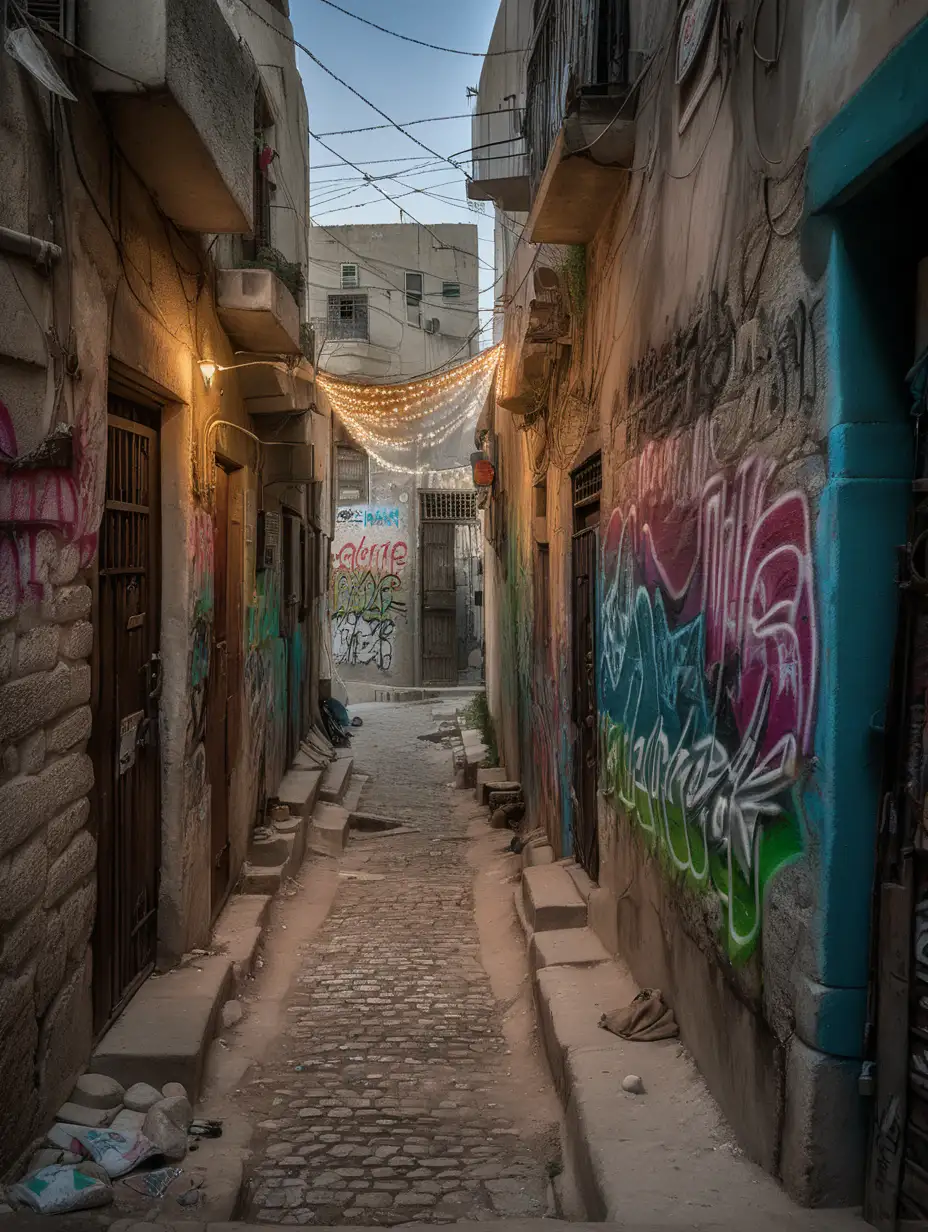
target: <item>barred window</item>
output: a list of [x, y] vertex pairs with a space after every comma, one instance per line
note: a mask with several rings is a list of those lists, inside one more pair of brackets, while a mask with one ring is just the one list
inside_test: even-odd
[[350, 446], [337, 445], [336, 453], [337, 504], [341, 505], [358, 504], [367, 504], [369, 497], [369, 460], [367, 454]]
[[368, 311], [368, 295], [329, 295], [328, 300], [328, 339], [369, 341]]
[[446, 490], [431, 490], [420, 492], [420, 514], [423, 521], [447, 521], [460, 522], [477, 520], [476, 491]]

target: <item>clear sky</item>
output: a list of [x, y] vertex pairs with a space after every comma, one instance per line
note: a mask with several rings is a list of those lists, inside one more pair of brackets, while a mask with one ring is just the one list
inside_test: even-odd
[[[318, 0], [289, 0], [295, 36], [330, 69], [399, 123], [436, 116], [465, 115], [476, 107], [466, 90], [478, 84], [483, 58], [445, 54], [407, 43], [363, 25]], [[431, 155], [394, 129], [326, 137], [334, 131], [387, 122], [301, 53], [297, 53], [309, 105], [310, 129], [335, 151], [370, 173], [398, 177], [381, 181], [384, 190], [409, 212], [404, 221], [477, 223], [480, 231], [481, 287], [493, 284], [493, 207], [487, 202], [484, 214], [467, 207], [464, 176], [446, 163], [436, 163]], [[482, 53], [487, 48], [499, 0], [337, 0], [342, 7], [405, 35], [443, 45]], [[325, 225], [400, 221], [399, 209], [387, 201], [316, 141], [311, 140], [311, 212], [313, 220]], [[469, 149], [472, 143], [470, 118], [416, 125], [409, 131], [440, 155], [449, 156]], [[444, 201], [420, 193], [399, 197], [413, 188], [433, 189]], [[403, 173], [429, 162], [429, 173]], [[488, 328], [481, 336], [481, 345], [488, 345], [492, 333]], [[470, 154], [455, 159], [470, 170]], [[482, 297], [483, 308], [492, 308], [492, 294]], [[410, 159], [405, 162], [373, 162], [384, 159]], [[489, 322], [490, 314], [481, 313], [481, 325]]]

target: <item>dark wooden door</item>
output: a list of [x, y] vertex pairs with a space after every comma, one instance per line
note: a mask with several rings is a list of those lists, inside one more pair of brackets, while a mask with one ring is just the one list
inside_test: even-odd
[[[596, 574], [598, 533], [595, 526], [588, 526], [574, 534], [572, 556], [573, 588], [572, 637], [573, 641], [572, 706], [576, 734], [574, 768], [573, 855], [594, 881], [598, 878], [599, 860], [597, 817], [598, 745], [596, 670]], [[593, 516], [598, 517], [598, 507]]]
[[112, 396], [109, 401], [105, 502], [99, 542], [96, 714], [94, 743], [98, 855], [98, 897], [93, 949], [94, 1030], [98, 1035], [117, 1014], [155, 965], [160, 858], [160, 762], [158, 732], [158, 701], [160, 690], [160, 538], [158, 413]]
[[423, 684], [428, 685], [457, 685], [457, 668], [456, 592], [455, 579], [455, 524], [451, 522], [433, 522], [423, 521], [421, 555], [423, 607], [422, 630], [422, 658]]
[[229, 660], [229, 585], [230, 490], [229, 473], [217, 465], [214, 514], [214, 619], [207, 693], [206, 724], [206, 759], [211, 798], [211, 907], [214, 918], [226, 899], [230, 881], [229, 782], [231, 771], [229, 749], [231, 706]]

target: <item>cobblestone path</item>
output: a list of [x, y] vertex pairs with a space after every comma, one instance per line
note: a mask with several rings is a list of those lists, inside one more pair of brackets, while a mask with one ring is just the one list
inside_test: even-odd
[[258, 1124], [248, 1217], [257, 1221], [287, 1224], [392, 1224], [543, 1215], [547, 1200], [546, 1166], [557, 1153], [550, 1128], [526, 1123], [497, 1004], [481, 962], [466, 839], [471, 799], [451, 788], [450, 753], [414, 737], [431, 727], [429, 708], [406, 705], [371, 708], [355, 742], [355, 770], [372, 775], [361, 800], [364, 811], [406, 819], [416, 832], [354, 839], [343, 862], [339, 890], [328, 920], [302, 956], [299, 976], [286, 1008], [287, 1026], [247, 1090]]

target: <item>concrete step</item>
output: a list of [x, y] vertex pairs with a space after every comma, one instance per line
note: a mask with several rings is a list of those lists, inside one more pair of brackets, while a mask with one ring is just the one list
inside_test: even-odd
[[328, 803], [340, 803], [344, 795], [352, 772], [353, 758], [349, 755], [339, 757], [328, 765], [323, 774], [319, 794], [321, 800]]
[[587, 927], [587, 907], [566, 870], [560, 865], [551, 864], [528, 868], [523, 871], [522, 888], [526, 919], [531, 929], [535, 932]]
[[364, 788], [369, 780], [369, 776], [352, 773], [350, 781], [341, 802], [343, 807], [351, 814], [358, 808]]
[[241, 992], [247, 979], [251, 975], [269, 917], [272, 900], [268, 895], [241, 894], [230, 897], [214, 928], [211, 948], [219, 951], [232, 962], [233, 974], [236, 995]]
[[610, 961], [610, 955], [590, 928], [570, 928], [541, 931], [533, 934], [530, 947], [530, 961], [533, 972], [554, 966], [586, 966]]
[[294, 877], [301, 867], [306, 849], [307, 822], [303, 817], [293, 816], [289, 822], [277, 823], [272, 836], [266, 839], [253, 840], [242, 872], [241, 891], [243, 895], [267, 895], [272, 896], [278, 892], [284, 880]]
[[319, 854], [336, 857], [340, 856], [347, 845], [349, 830], [349, 811], [341, 805], [324, 802], [320, 802], [316, 807], [310, 830], [309, 846], [311, 850]]
[[146, 1082], [159, 1088], [170, 1082], [182, 1083], [194, 1101], [200, 1091], [207, 1048], [213, 1037], [220, 1008], [231, 996], [234, 986], [233, 959], [227, 955], [214, 955], [197, 960], [192, 964], [147, 980], [97, 1046], [90, 1063], [89, 1071], [108, 1075], [127, 1087], [138, 1082]]
[[[311, 816], [322, 785], [324, 771], [314, 768], [305, 768], [295, 763], [283, 779], [277, 792], [277, 796], [282, 804], [287, 805], [292, 813], [307, 818]], [[304, 758], [304, 762], [308, 763], [310, 758]]]
[[487, 806], [489, 792], [497, 783], [509, 781], [504, 767], [496, 767], [492, 768], [479, 768], [476, 775], [476, 785], [475, 794], [477, 803], [483, 806]]
[[559, 862], [572, 879], [577, 890], [584, 902], [589, 904], [591, 894], [597, 887], [584, 869], [572, 859]]

